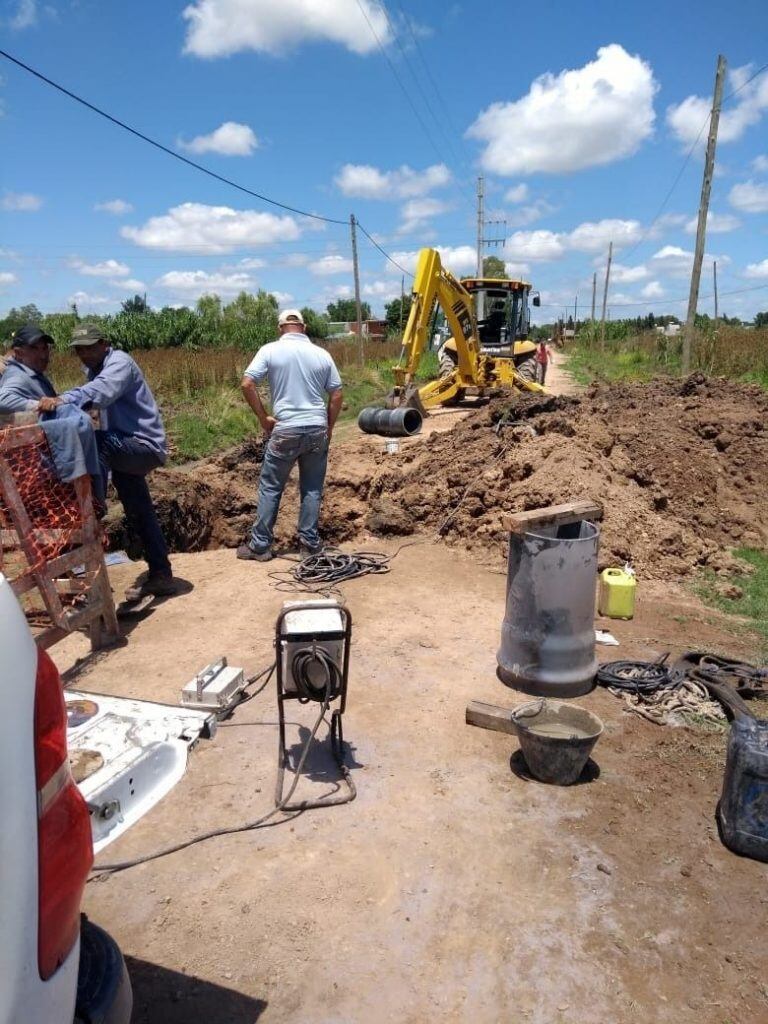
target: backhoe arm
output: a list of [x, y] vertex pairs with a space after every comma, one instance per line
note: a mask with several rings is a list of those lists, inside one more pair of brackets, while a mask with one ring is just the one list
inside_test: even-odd
[[[450, 398], [460, 387], [478, 383], [479, 371], [479, 354], [476, 327], [471, 295], [441, 264], [440, 255], [436, 250], [427, 248], [420, 251], [414, 282], [411, 308], [403, 337], [403, 348], [400, 365], [394, 367], [395, 387], [387, 402], [391, 407], [406, 404], [437, 404]], [[432, 317], [436, 304], [443, 310], [457, 347], [458, 366], [456, 373], [424, 386], [421, 390], [421, 402], [414, 378], [425, 349], [428, 345]]]

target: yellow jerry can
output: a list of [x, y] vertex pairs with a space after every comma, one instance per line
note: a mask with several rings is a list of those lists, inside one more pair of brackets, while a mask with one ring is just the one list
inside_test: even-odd
[[636, 582], [634, 572], [627, 567], [626, 569], [612, 568], [606, 568], [600, 575], [598, 610], [599, 614], [610, 618], [625, 619], [633, 619], [634, 613]]

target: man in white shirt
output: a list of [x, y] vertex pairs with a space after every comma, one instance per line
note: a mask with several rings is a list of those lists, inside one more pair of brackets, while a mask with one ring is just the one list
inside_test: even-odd
[[[318, 521], [326, 470], [329, 443], [343, 400], [341, 379], [330, 353], [312, 343], [305, 333], [302, 314], [297, 310], [288, 309], [281, 312], [278, 319], [280, 338], [262, 347], [246, 370], [241, 385], [244, 396], [268, 437], [260, 477], [257, 515], [249, 541], [238, 548], [237, 558], [268, 562], [272, 557], [273, 532], [283, 491], [294, 463], [299, 462], [300, 504], [298, 530], [303, 556], [322, 551]], [[272, 410], [268, 413], [258, 392], [257, 384], [268, 380]]]

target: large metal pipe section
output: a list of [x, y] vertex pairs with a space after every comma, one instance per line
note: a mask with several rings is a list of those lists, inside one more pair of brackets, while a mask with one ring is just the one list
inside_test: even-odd
[[506, 685], [533, 695], [551, 697], [573, 697], [588, 693], [593, 687], [597, 669], [595, 650], [594, 615], [598, 557], [599, 528], [591, 522], [581, 521], [573, 524], [535, 527], [535, 532], [510, 535], [508, 563], [506, 608], [497, 660], [497, 676]]
[[422, 416], [418, 410], [410, 407], [402, 407], [394, 409], [385, 409], [373, 407], [367, 407], [361, 410], [358, 419], [358, 426], [364, 433], [375, 434], [390, 437], [412, 436], [420, 432], [422, 424]]

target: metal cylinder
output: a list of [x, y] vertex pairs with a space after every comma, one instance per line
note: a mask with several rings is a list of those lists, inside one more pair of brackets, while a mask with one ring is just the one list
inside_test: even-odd
[[410, 407], [402, 407], [394, 409], [385, 409], [373, 407], [367, 407], [361, 410], [358, 419], [358, 426], [365, 433], [375, 434], [392, 437], [411, 436], [420, 432], [422, 424], [422, 416], [418, 410]]
[[587, 693], [593, 688], [597, 669], [595, 650], [594, 616], [598, 558], [599, 528], [591, 522], [582, 521], [573, 524], [538, 527], [536, 533], [511, 534], [508, 561], [506, 608], [497, 660], [497, 676], [505, 685], [536, 696], [571, 697]]

